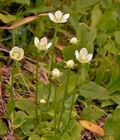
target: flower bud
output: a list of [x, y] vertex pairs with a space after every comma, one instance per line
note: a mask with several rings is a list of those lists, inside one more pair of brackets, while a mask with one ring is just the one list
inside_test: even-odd
[[41, 99], [40, 102], [41, 103], [45, 104], [47, 102], [43, 99]]
[[77, 38], [75, 37], [74, 37], [70, 39], [70, 43], [73, 44], [77, 44], [78, 42]]
[[54, 79], [55, 79], [59, 78], [61, 74], [59, 70], [56, 68], [52, 70], [52, 75]]
[[66, 63], [66, 67], [72, 69], [74, 68], [74, 64], [75, 65], [73, 60], [68, 60]]

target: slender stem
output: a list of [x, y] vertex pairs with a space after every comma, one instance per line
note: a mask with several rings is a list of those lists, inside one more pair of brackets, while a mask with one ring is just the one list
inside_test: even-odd
[[72, 100], [70, 110], [68, 121], [66, 126], [65, 129], [64, 128], [62, 135], [68, 126], [70, 122], [72, 110], [73, 110], [74, 102], [76, 92], [76, 88], [79, 78], [79, 69], [78, 71], [78, 75], [75, 82], [75, 88], [74, 88]]
[[86, 64], [82, 64], [81, 69], [81, 79], [83, 83], [86, 79], [86, 73], [87, 75], [86, 67], [87, 65]]
[[53, 43], [52, 52], [51, 61], [51, 65], [50, 69], [52, 69], [54, 60], [54, 56], [55, 52], [54, 49], [55, 51], [54, 47], [56, 42], [55, 43], [57, 34], [57, 28], [55, 28], [55, 31], [53, 39]]
[[14, 29], [12, 33], [13, 46], [15, 46], [15, 35], [16, 31]]
[[39, 74], [39, 51], [37, 54], [37, 58], [36, 71], [36, 118], [38, 124], [38, 88]]
[[61, 121], [64, 108], [64, 105], [66, 97], [68, 91], [68, 87], [70, 74], [70, 69], [68, 69], [67, 72], [67, 78], [65, 88], [63, 99], [62, 105], [61, 109], [60, 116], [58, 123], [58, 125], [57, 129], [59, 129], [60, 123]]
[[55, 138], [56, 130], [56, 126], [57, 122], [56, 117], [56, 109], [57, 97], [57, 93], [56, 95], [57, 91], [57, 88], [55, 84], [55, 88], [54, 86], [55, 90], [54, 95], [54, 136]]
[[14, 100], [14, 85], [13, 87], [14, 83], [14, 61], [13, 63], [11, 76], [11, 99], [12, 103]]
[[[49, 72], [52, 70], [54, 59], [54, 49], [55, 41], [57, 34], [57, 29], [55, 27], [55, 31], [53, 39], [53, 44], [52, 48], [51, 57], [50, 56], [51, 60], [50, 58]], [[50, 97], [51, 93], [51, 88], [52, 84], [50, 79], [50, 83], [49, 88], [47, 101], [46, 110], [48, 110]]]
[[49, 88], [47, 101], [47, 105], [46, 109], [47, 111], [49, 107], [49, 103], [51, 91], [52, 83], [50, 79], [50, 81]]
[[16, 62], [13, 62], [11, 76], [11, 98], [10, 96], [11, 100], [11, 107], [10, 114], [11, 112], [14, 117], [14, 114], [15, 105], [14, 98], [14, 67], [16, 67]]

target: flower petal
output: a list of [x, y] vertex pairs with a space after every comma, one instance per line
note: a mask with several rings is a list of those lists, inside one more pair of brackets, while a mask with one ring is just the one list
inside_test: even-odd
[[46, 39], [48, 38], [44, 37], [40, 39], [40, 44], [43, 45], [47, 45], [48, 40]]
[[93, 56], [93, 54], [88, 54], [87, 57], [88, 62], [90, 62]]
[[63, 23], [67, 22], [68, 18], [69, 18], [70, 14], [66, 14], [62, 16], [62, 23]]
[[76, 49], [75, 54], [76, 59], [79, 59], [80, 56], [78, 51]]
[[47, 50], [48, 49], [51, 47], [52, 43], [48, 43], [46, 46]]
[[51, 21], [55, 22], [55, 15], [51, 13], [48, 13], [48, 15]]
[[87, 49], [86, 48], [82, 48], [80, 51], [80, 55], [84, 57], [86, 57], [88, 53]]
[[55, 17], [58, 18], [62, 17], [63, 13], [59, 10], [55, 12]]
[[38, 38], [36, 36], [34, 39], [34, 43], [37, 48], [39, 44], [40, 43]]

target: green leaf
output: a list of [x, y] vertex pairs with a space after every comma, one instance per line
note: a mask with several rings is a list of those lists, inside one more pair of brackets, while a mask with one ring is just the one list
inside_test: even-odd
[[111, 40], [110, 39], [104, 47], [104, 49], [113, 54], [116, 55], [120, 54], [118, 48], [116, 46], [115, 42]]
[[91, 14], [91, 27], [94, 29], [97, 25], [101, 17], [102, 13], [98, 5], [94, 7]]
[[64, 133], [60, 138], [59, 140], [71, 140], [71, 138], [68, 133]]
[[30, 4], [30, 0], [13, 0], [13, 2], [20, 3], [21, 4], [25, 4], [29, 6]]
[[7, 134], [8, 129], [5, 123], [0, 119], [0, 136], [3, 136]]
[[104, 129], [105, 131], [105, 135], [108, 137], [105, 137], [105, 140], [108, 140], [111, 135], [113, 138], [113, 140], [119, 140], [120, 136], [119, 129], [120, 131], [120, 108], [117, 108], [113, 113], [113, 114], [108, 116], [107, 119], [105, 123]]
[[111, 101], [113, 100], [108, 99], [107, 100], [103, 100], [101, 106], [102, 108], [108, 106], [115, 105], [115, 102]]
[[33, 134], [34, 124], [34, 123], [33, 119], [27, 119], [23, 124], [21, 127], [22, 132], [27, 136], [29, 136]]
[[105, 32], [110, 31], [114, 32], [113, 31], [117, 28], [117, 13], [114, 11], [108, 11], [104, 13], [101, 18], [98, 25], [98, 28], [105, 33]]
[[[68, 87], [68, 92], [67, 93], [69, 94], [74, 90], [75, 86], [75, 82], [78, 75], [71, 71], [70, 74], [69, 82]], [[58, 99], [59, 101], [62, 97], [63, 99], [63, 95], [65, 90], [65, 83], [62, 83], [64, 84], [60, 84], [62, 85], [58, 87], [57, 91], [58, 95], [57, 93], [58, 97]], [[63, 77], [65, 78], [63, 79], [66, 79], [67, 75], [67, 73], [64, 73]], [[63, 81], [65, 82], [67, 81]]]
[[112, 0], [101, 0], [100, 3], [102, 7], [103, 8], [107, 9], [111, 8], [112, 4]]
[[69, 46], [65, 47], [62, 51], [63, 57], [64, 55], [64, 60], [67, 60], [65, 61], [72, 59], [73, 59], [74, 54], [76, 49], [77, 49], [76, 46]]
[[80, 9], [87, 8], [94, 5], [100, 1], [101, 0], [88, 0], [90, 1], [86, 0], [78, 0], [77, 3], [77, 7], [78, 5]]
[[16, 16], [15, 16], [9, 14], [7, 15], [0, 13], [0, 20], [1, 20], [5, 23], [9, 23], [15, 20], [16, 20]]
[[88, 51], [92, 52], [94, 50], [91, 50], [91, 47], [89, 47], [86, 46], [91, 46], [96, 37], [96, 31], [94, 30], [90, 30], [87, 25], [88, 24], [82, 23], [80, 23], [78, 27], [77, 33], [77, 37], [79, 41], [81, 47], [83, 48], [83, 47], [87, 47], [87, 48], [88, 50]]
[[13, 112], [15, 108], [15, 101], [10, 98], [9, 97], [7, 104], [7, 110], [9, 114]]
[[105, 33], [101, 33], [97, 35], [96, 41], [97, 45], [101, 47], [102, 45], [106, 43], [107, 39], [107, 35]]
[[109, 96], [108, 97], [109, 93], [106, 88], [105, 88], [101, 86], [100, 86], [94, 82], [90, 81], [84, 84], [80, 87], [80, 95], [84, 96], [85, 98], [96, 99], [103, 100], [108, 98]]
[[79, 123], [78, 121], [73, 120], [71, 121], [70, 122], [68, 130], [70, 134], [72, 140], [80, 140], [80, 136], [81, 134], [80, 133], [82, 132], [83, 128]]
[[111, 80], [109, 85], [107, 89], [110, 93], [113, 93], [117, 91], [120, 91], [120, 76]]
[[31, 136], [27, 139], [30, 140], [41, 140], [40, 136], [35, 134]]
[[28, 114], [32, 116], [33, 115], [34, 117], [35, 112], [34, 108], [35, 109], [33, 102], [31, 100], [23, 98], [22, 98], [17, 101], [16, 102], [16, 107], [22, 110], [22, 111], [26, 111]]
[[45, 136], [41, 137], [41, 140], [53, 140], [53, 138], [54, 140], [53, 135], [49, 136]]
[[[100, 109], [96, 107], [91, 106], [87, 106], [89, 107], [84, 108], [82, 112], [81, 113], [81, 119], [86, 120], [96, 120], [100, 119], [100, 117], [104, 115], [103, 111]], [[89, 114], [89, 115], [88, 116], [88, 114]]]
[[16, 114], [14, 115], [12, 125], [13, 129], [19, 128], [25, 121], [25, 120], [27, 117], [27, 116], [24, 112], [20, 111], [14, 113]]
[[119, 45], [120, 45], [120, 31], [115, 31], [114, 34], [116, 43]]
[[114, 95], [110, 96], [110, 99], [119, 105], [120, 105], [120, 95], [116, 94], [112, 94]]

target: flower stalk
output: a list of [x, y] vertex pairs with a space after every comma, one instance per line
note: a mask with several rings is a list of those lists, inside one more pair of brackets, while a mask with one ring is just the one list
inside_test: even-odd
[[75, 85], [73, 92], [73, 95], [71, 103], [69, 115], [67, 124], [65, 128], [62, 133], [62, 135], [67, 128], [70, 122], [72, 112], [74, 104], [75, 97], [77, 84], [78, 84], [79, 77], [80, 69], [78, 70], [78, 74], [76, 78]]
[[36, 113], [36, 120], [38, 124], [38, 89], [39, 75], [39, 56], [40, 52], [38, 50], [37, 57], [36, 70], [36, 102], [35, 100], [36, 104], [36, 111], [35, 109]]
[[57, 122], [56, 111], [56, 107], [57, 103], [56, 105], [57, 101], [57, 85], [54, 85], [54, 91], [55, 89], [54, 96], [54, 137], [55, 139], [56, 129]]
[[60, 123], [62, 118], [62, 116], [64, 109], [64, 105], [66, 97], [68, 91], [68, 87], [70, 74], [70, 69], [68, 69], [67, 72], [67, 80], [66, 81], [64, 94], [63, 99], [61, 110], [60, 114], [60, 118], [59, 118], [57, 130], [59, 130]]
[[11, 105], [10, 103], [11, 107], [10, 114], [11, 112], [13, 116], [14, 114], [14, 108], [15, 110], [14, 101], [14, 68], [16, 64], [16, 62], [13, 62], [12, 70], [11, 75]]
[[[55, 31], [53, 39], [53, 44], [52, 42], [53, 45], [51, 54], [49, 68], [49, 72], [51, 72], [52, 68], [53, 68], [54, 56], [54, 47], [57, 34], [57, 29], [55, 27]], [[48, 92], [48, 95], [46, 107], [46, 109], [47, 111], [49, 107], [49, 103], [51, 92], [52, 83], [51, 78], [50, 81]], [[49, 75], [49, 77], [50, 77], [50, 73]]]
[[83, 83], [86, 79], [87, 73], [87, 67], [86, 69], [87, 64], [82, 64], [81, 69], [81, 79]]

